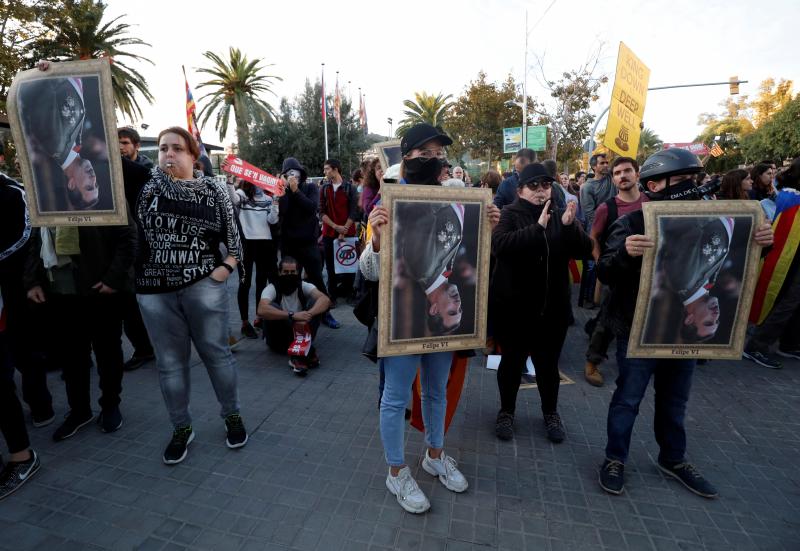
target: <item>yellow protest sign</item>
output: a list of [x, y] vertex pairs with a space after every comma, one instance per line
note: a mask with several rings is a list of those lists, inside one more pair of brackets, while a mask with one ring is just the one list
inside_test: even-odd
[[611, 106], [603, 144], [619, 155], [635, 157], [638, 149], [639, 139], [646, 101], [650, 71], [644, 64], [624, 43], [620, 42], [614, 86], [612, 92]]

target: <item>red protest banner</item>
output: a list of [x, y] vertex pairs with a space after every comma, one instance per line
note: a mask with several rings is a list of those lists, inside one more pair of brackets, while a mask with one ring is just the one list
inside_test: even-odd
[[234, 155], [230, 154], [226, 158], [221, 167], [223, 171], [238, 177], [255, 185], [261, 188], [265, 191], [275, 196], [282, 196], [284, 193], [284, 182], [280, 179], [250, 164]]
[[664, 143], [663, 148], [664, 150], [672, 148], [678, 148], [685, 149], [696, 155], [700, 156], [704, 156], [710, 153], [708, 146], [702, 143], [696, 143], [685, 142], [681, 143]]

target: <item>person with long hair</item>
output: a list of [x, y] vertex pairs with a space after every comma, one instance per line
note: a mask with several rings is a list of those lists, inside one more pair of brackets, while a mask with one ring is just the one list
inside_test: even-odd
[[751, 199], [749, 194], [753, 188], [753, 181], [748, 171], [741, 169], [734, 169], [729, 171], [723, 176], [719, 193], [717, 194], [717, 198], [723, 200], [740, 200]]
[[[227, 435], [226, 444], [230, 449], [243, 447], [249, 439], [239, 412], [237, 368], [228, 343], [228, 297], [226, 281], [242, 258], [241, 243], [232, 205], [228, 192], [213, 179], [193, 170], [194, 164], [200, 155], [198, 143], [189, 132], [179, 127], [169, 127], [159, 134], [158, 166], [152, 170], [150, 179], [141, 190], [136, 207], [136, 216], [140, 230], [140, 256], [136, 264], [137, 299], [155, 351], [161, 389], [174, 430], [172, 438], [163, 455], [164, 464], [177, 464], [186, 458], [188, 445], [195, 438], [189, 406], [191, 344], [195, 347], [204, 363], [220, 405]], [[227, 250], [223, 256], [221, 246]]]
[[481, 180], [480, 187], [487, 188], [491, 190], [493, 198], [496, 194], [499, 186], [502, 181], [502, 176], [495, 170], [491, 169], [486, 172]]
[[239, 266], [240, 284], [237, 293], [237, 301], [241, 319], [241, 333], [246, 338], [257, 339], [258, 335], [249, 319], [248, 299], [254, 267], [256, 283], [255, 288], [256, 304], [268, 282], [275, 283], [278, 275], [277, 262], [277, 248], [270, 226], [279, 222], [278, 203], [261, 188], [249, 182], [240, 180], [239, 187], [230, 194], [234, 206], [238, 206], [238, 218], [243, 236], [242, 242], [243, 260]]
[[363, 181], [363, 188], [360, 199], [360, 204], [366, 218], [368, 218], [373, 208], [379, 200], [383, 176], [383, 169], [379, 158], [375, 157], [366, 160], [362, 165]]
[[[439, 352], [420, 355], [389, 356], [382, 359], [385, 373], [385, 383], [380, 405], [380, 433], [389, 469], [385, 484], [402, 508], [411, 513], [421, 513], [430, 509], [430, 503], [414, 479], [404, 457], [404, 425], [405, 409], [411, 394], [411, 386], [419, 368], [421, 373], [421, 390], [426, 449], [422, 463], [423, 470], [436, 477], [449, 490], [459, 493], [468, 489], [468, 481], [458, 469], [456, 461], [443, 452], [446, 403], [446, 388], [454, 352]], [[401, 141], [402, 162], [401, 175], [409, 184], [424, 185], [439, 185], [438, 178], [445, 163], [445, 146], [452, 144], [452, 140], [431, 125], [420, 123], [410, 128]], [[378, 281], [380, 273], [380, 236], [389, 220], [389, 211], [384, 205], [373, 207], [369, 219], [373, 234], [360, 258], [360, 269], [367, 280]], [[490, 225], [495, 226], [499, 217], [499, 210], [492, 205], [487, 212]]]
[[751, 169], [750, 174], [753, 184], [753, 188], [749, 195], [751, 199], [761, 200], [771, 198], [777, 193], [773, 184], [773, 178], [774, 174], [771, 163], [762, 162], [757, 164]]

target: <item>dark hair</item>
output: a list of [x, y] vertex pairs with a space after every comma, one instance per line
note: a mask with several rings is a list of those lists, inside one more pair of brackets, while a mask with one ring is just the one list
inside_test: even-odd
[[602, 158], [607, 159], [607, 154], [605, 153], [599, 153], [591, 156], [589, 161], [590, 167], [594, 168], [597, 164], [598, 159], [602, 157]]
[[748, 172], [743, 169], [734, 169], [729, 171], [723, 176], [718, 197], [720, 199], [726, 199], [730, 200], [745, 199], [749, 199], [747, 192], [742, 188], [742, 183], [748, 176]]
[[124, 137], [129, 139], [134, 145], [139, 145], [141, 141], [140, 136], [136, 130], [132, 128], [128, 127], [122, 127], [118, 129], [118, 138], [120, 139]]
[[250, 182], [244, 180], [240, 180], [240, 184], [239, 188], [243, 191], [249, 200], [253, 200], [256, 190], [256, 186]]
[[634, 159], [630, 157], [621, 156], [614, 159], [611, 165], [611, 170], [613, 175], [613, 169], [622, 164], [626, 164], [627, 163], [632, 165], [637, 173], [639, 172], [639, 166], [638, 162]]
[[435, 315], [428, 314], [426, 320], [428, 328], [432, 335], [438, 336], [452, 334], [459, 328], [461, 324], [460, 322], [450, 327], [444, 325], [443, 317], [439, 314], [433, 314]]
[[334, 159], [333, 158], [325, 160], [324, 165], [326, 165], [333, 169], [337, 170], [341, 175], [341, 163], [338, 159]]
[[158, 136], [157, 143], [160, 144], [160, 140], [165, 134], [172, 133], [179, 135], [185, 140], [187, 148], [191, 156], [196, 160], [200, 158], [200, 149], [196, 139], [184, 128], [176, 126], [172, 126], [161, 131]]
[[783, 189], [784, 187], [788, 187], [796, 189], [800, 189], [800, 156], [794, 159], [789, 167], [779, 173], [777, 180], [777, 185], [778, 189]]
[[695, 175], [695, 181], [698, 186], [703, 184], [703, 180], [709, 175], [705, 172], [700, 172]]
[[356, 168], [351, 175], [351, 180], [354, 182], [360, 182], [363, 178], [363, 174], [361, 168]]
[[530, 163], [537, 161], [537, 155], [535, 151], [531, 149], [527, 148], [521, 148], [516, 154], [516, 156], [526, 159]]
[[495, 193], [502, 180], [501, 175], [497, 171], [493, 170], [489, 170], [482, 178], [482, 182], [486, 184]]
[[542, 164], [545, 170], [551, 178], [557, 179], [557, 165], [556, 160], [548, 159], [544, 161], [543, 160]]
[[576, 181], [580, 179], [581, 176], [586, 176], [586, 172], [582, 171], [579, 171], [575, 173], [575, 179]]
[[768, 197], [771, 188], [771, 184], [764, 186], [761, 182], [761, 176], [766, 172], [771, 169], [771, 164], [762, 162], [754, 166], [750, 171], [750, 175], [753, 180], [753, 187], [757, 199], [763, 199]]
[[700, 337], [696, 326], [692, 324], [681, 323], [680, 338], [682, 343], [691, 344], [699, 344], [711, 340], [717, 333], [712, 333], [704, 337]]
[[282, 270], [283, 269], [285, 264], [294, 264], [298, 266], [299, 267], [300, 266], [298, 262], [294, 257], [288, 256], [282, 256], [282, 257], [278, 264], [278, 270]]

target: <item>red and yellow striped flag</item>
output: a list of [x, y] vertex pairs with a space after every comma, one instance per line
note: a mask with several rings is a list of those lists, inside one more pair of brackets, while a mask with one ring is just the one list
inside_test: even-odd
[[714, 143], [710, 149], [710, 154], [715, 157], [719, 157], [723, 155], [724, 155], [724, 151], [719, 145], [716, 141]]

